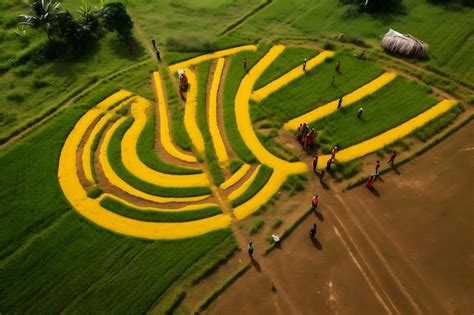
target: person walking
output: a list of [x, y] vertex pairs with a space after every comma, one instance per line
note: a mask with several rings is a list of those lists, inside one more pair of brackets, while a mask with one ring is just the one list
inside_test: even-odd
[[343, 96], [341, 96], [338, 101], [338, 104], [337, 109], [339, 109], [342, 105], [343, 100]]
[[326, 167], [326, 171], [329, 173], [331, 169], [332, 159], [331, 157], [330, 159], [328, 159]]
[[338, 147], [336, 146], [332, 149], [331, 154], [331, 160], [335, 159], [335, 156], [338, 151]]
[[311, 204], [312, 206], [311, 205], [311, 210], [313, 210], [313, 211], [317, 208], [319, 201], [319, 197], [318, 195], [314, 195], [312, 198]]
[[156, 42], [153, 38], [152, 40], [152, 45], [156, 55], [157, 60], [161, 62], [161, 58], [160, 53], [156, 46]]
[[300, 141], [301, 140], [302, 130], [303, 127], [301, 123], [300, 124], [295, 134], [296, 136], [297, 141]]
[[335, 68], [336, 72], [340, 72], [341, 63], [342, 62], [338, 61]]
[[363, 108], [361, 108], [363, 107], [359, 108], [357, 116], [358, 119], [360, 119], [363, 113]]
[[397, 154], [396, 150], [393, 150], [392, 154], [388, 162], [391, 166], [393, 166], [396, 156], [397, 158]]
[[318, 160], [318, 156], [317, 151], [313, 159], [313, 170], [315, 174], [316, 172], [316, 171]]
[[379, 160], [376, 161], [375, 170], [375, 172], [378, 176], [379, 172], [378, 171], [381, 165]]
[[309, 233], [311, 238], [315, 238], [316, 233], [317, 231], [317, 227], [316, 223], [314, 223], [311, 228]]
[[253, 245], [252, 241], [249, 241], [248, 246], [248, 253], [250, 258], [253, 259], [254, 246]]
[[304, 145], [304, 149], [306, 150], [310, 149], [314, 140], [314, 138], [315, 132], [313, 128], [307, 135]]
[[305, 58], [303, 62], [303, 70], [305, 73], [306, 69], [307, 59]]
[[247, 60], [245, 57], [243, 60], [243, 66], [246, 71], [247, 68]]
[[368, 179], [367, 184], [366, 182], [366, 187], [368, 188], [372, 188], [374, 183], [376, 179], [376, 176], [375, 175], [371, 175]]

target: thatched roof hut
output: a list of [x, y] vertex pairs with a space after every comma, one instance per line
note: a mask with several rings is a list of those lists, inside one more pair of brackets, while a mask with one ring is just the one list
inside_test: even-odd
[[386, 51], [398, 55], [402, 55], [415, 57], [419, 57], [423, 58], [427, 56], [428, 50], [428, 45], [422, 41], [408, 34], [402, 34], [392, 29], [390, 29], [385, 35], [382, 41], [382, 45]]

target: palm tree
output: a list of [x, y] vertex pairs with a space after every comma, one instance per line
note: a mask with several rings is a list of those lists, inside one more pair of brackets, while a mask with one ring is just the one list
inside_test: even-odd
[[19, 15], [24, 20], [19, 24], [27, 25], [31, 27], [48, 29], [52, 20], [54, 20], [56, 16], [62, 12], [62, 10], [60, 2], [53, 0], [31, 0], [27, 2], [27, 3], [31, 10], [32, 15]]

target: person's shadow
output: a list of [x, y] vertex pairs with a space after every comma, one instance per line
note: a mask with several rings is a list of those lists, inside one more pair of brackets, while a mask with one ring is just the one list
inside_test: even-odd
[[261, 272], [261, 267], [257, 260], [254, 259], [254, 257], [251, 257], [251, 262], [254, 268], [259, 272]]
[[324, 217], [322, 213], [317, 211], [315, 208], [314, 212], [318, 219], [323, 222], [324, 221]]
[[398, 175], [402, 175], [401, 174], [396, 166], [392, 166], [392, 170]]
[[322, 250], [322, 245], [316, 237], [312, 238], [314, 237], [311, 237], [311, 240], [315, 248], [319, 249], [317, 250]]
[[368, 188], [370, 192], [376, 196], [376, 197], [380, 197], [380, 194], [376, 188], [372, 186], [373, 187], [370, 187]]
[[325, 181], [320, 179], [320, 182], [322, 186], [325, 190], [329, 190], [329, 186], [328, 185]]

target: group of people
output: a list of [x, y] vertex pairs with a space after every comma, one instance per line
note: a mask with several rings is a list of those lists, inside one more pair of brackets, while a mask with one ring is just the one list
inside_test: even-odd
[[[381, 161], [377, 160], [375, 166], [375, 172], [370, 175], [366, 183], [366, 187], [369, 188], [373, 188], [373, 186], [377, 179], [379, 175], [379, 169], [381, 165]], [[395, 150], [393, 150], [389, 160], [388, 161], [388, 165], [389, 163], [392, 168], [397, 156], [397, 151]]]
[[298, 128], [296, 132], [296, 137], [297, 141], [301, 143], [304, 149], [304, 150], [308, 150], [312, 147], [315, 140], [316, 134], [315, 128], [311, 129], [310, 129], [308, 125], [306, 123], [302, 123]]

